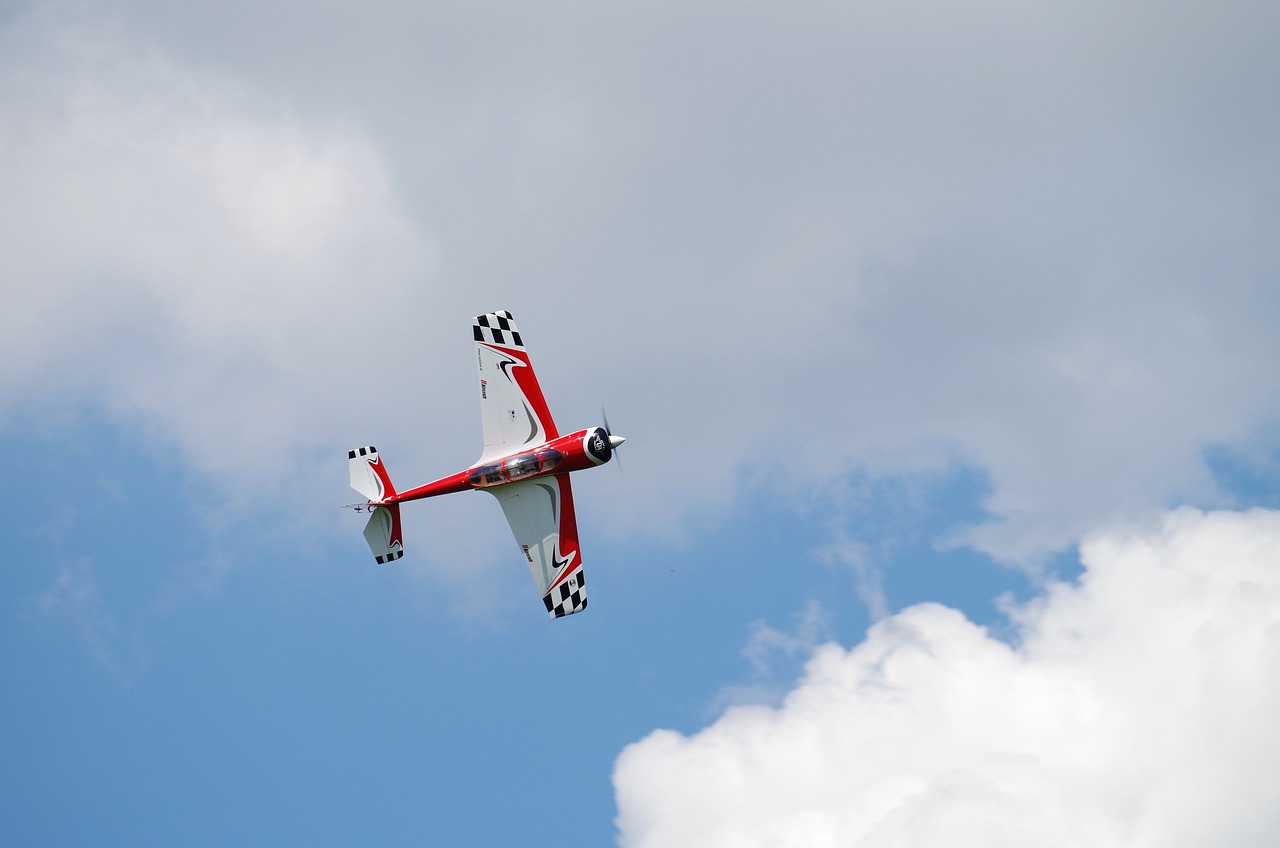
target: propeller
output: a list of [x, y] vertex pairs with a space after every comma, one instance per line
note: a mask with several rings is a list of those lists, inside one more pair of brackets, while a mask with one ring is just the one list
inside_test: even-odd
[[602, 404], [601, 411], [603, 425], [611, 447], [617, 459], [619, 471], [621, 473], [621, 468], [620, 455], [617, 455], [617, 449], [626, 441], [625, 437], [614, 435], [610, 426], [608, 417]]

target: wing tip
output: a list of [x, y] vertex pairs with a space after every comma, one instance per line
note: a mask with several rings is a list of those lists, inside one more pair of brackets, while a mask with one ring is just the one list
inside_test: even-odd
[[549, 616], [552, 620], [564, 617], [583, 611], [587, 608], [588, 602], [586, 598], [583, 598], [578, 606], [565, 610], [563, 605], [559, 605], [553, 608], [549, 611]]
[[512, 313], [506, 310], [499, 310], [476, 316], [473, 320], [473, 337], [476, 342], [519, 348], [524, 348], [521, 336], [516, 327]]
[[585, 582], [580, 567], [573, 581], [564, 580], [542, 597], [550, 618], [561, 618], [585, 610], [588, 604], [588, 600], [585, 588]]

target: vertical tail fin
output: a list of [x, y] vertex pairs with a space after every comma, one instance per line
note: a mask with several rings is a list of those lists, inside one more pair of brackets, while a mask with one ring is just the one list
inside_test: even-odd
[[396, 491], [375, 447], [369, 446], [349, 450], [349, 471], [351, 487], [363, 495], [371, 502], [379, 503], [395, 495]]

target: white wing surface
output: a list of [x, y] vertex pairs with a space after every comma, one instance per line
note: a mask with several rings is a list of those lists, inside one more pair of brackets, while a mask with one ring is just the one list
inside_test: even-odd
[[587, 601], [577, 535], [576, 520], [570, 483], [567, 475], [535, 478], [486, 489], [498, 498], [549, 613], [554, 619], [586, 609]]
[[476, 344], [484, 447], [479, 464], [556, 438], [558, 434], [521, 338], [510, 312], [499, 311], [477, 316], [473, 323], [473, 333]]

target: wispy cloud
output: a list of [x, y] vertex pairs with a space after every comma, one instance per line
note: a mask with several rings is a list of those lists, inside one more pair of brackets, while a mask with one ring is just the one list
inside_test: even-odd
[[83, 562], [62, 567], [51, 585], [42, 592], [38, 600], [38, 607], [42, 614], [70, 628], [85, 647], [100, 669], [119, 682], [126, 682], [131, 678], [137, 658], [129, 656], [122, 652], [119, 629], [115, 617], [101, 596], [88, 564]]
[[718, 714], [727, 707], [756, 704], [779, 704], [794, 681], [796, 672], [808, 661], [817, 647], [831, 638], [829, 614], [820, 602], [812, 600], [794, 615], [791, 628], [777, 628], [760, 619], [751, 622], [748, 639], [741, 652], [751, 668], [749, 679], [723, 687], [710, 702], [708, 712]]
[[837, 526], [833, 530], [833, 540], [817, 550], [815, 555], [829, 564], [842, 566], [851, 570], [855, 579], [855, 591], [873, 621], [881, 620], [889, 613], [883, 590], [883, 578], [869, 558], [866, 545], [851, 538], [843, 527]]

